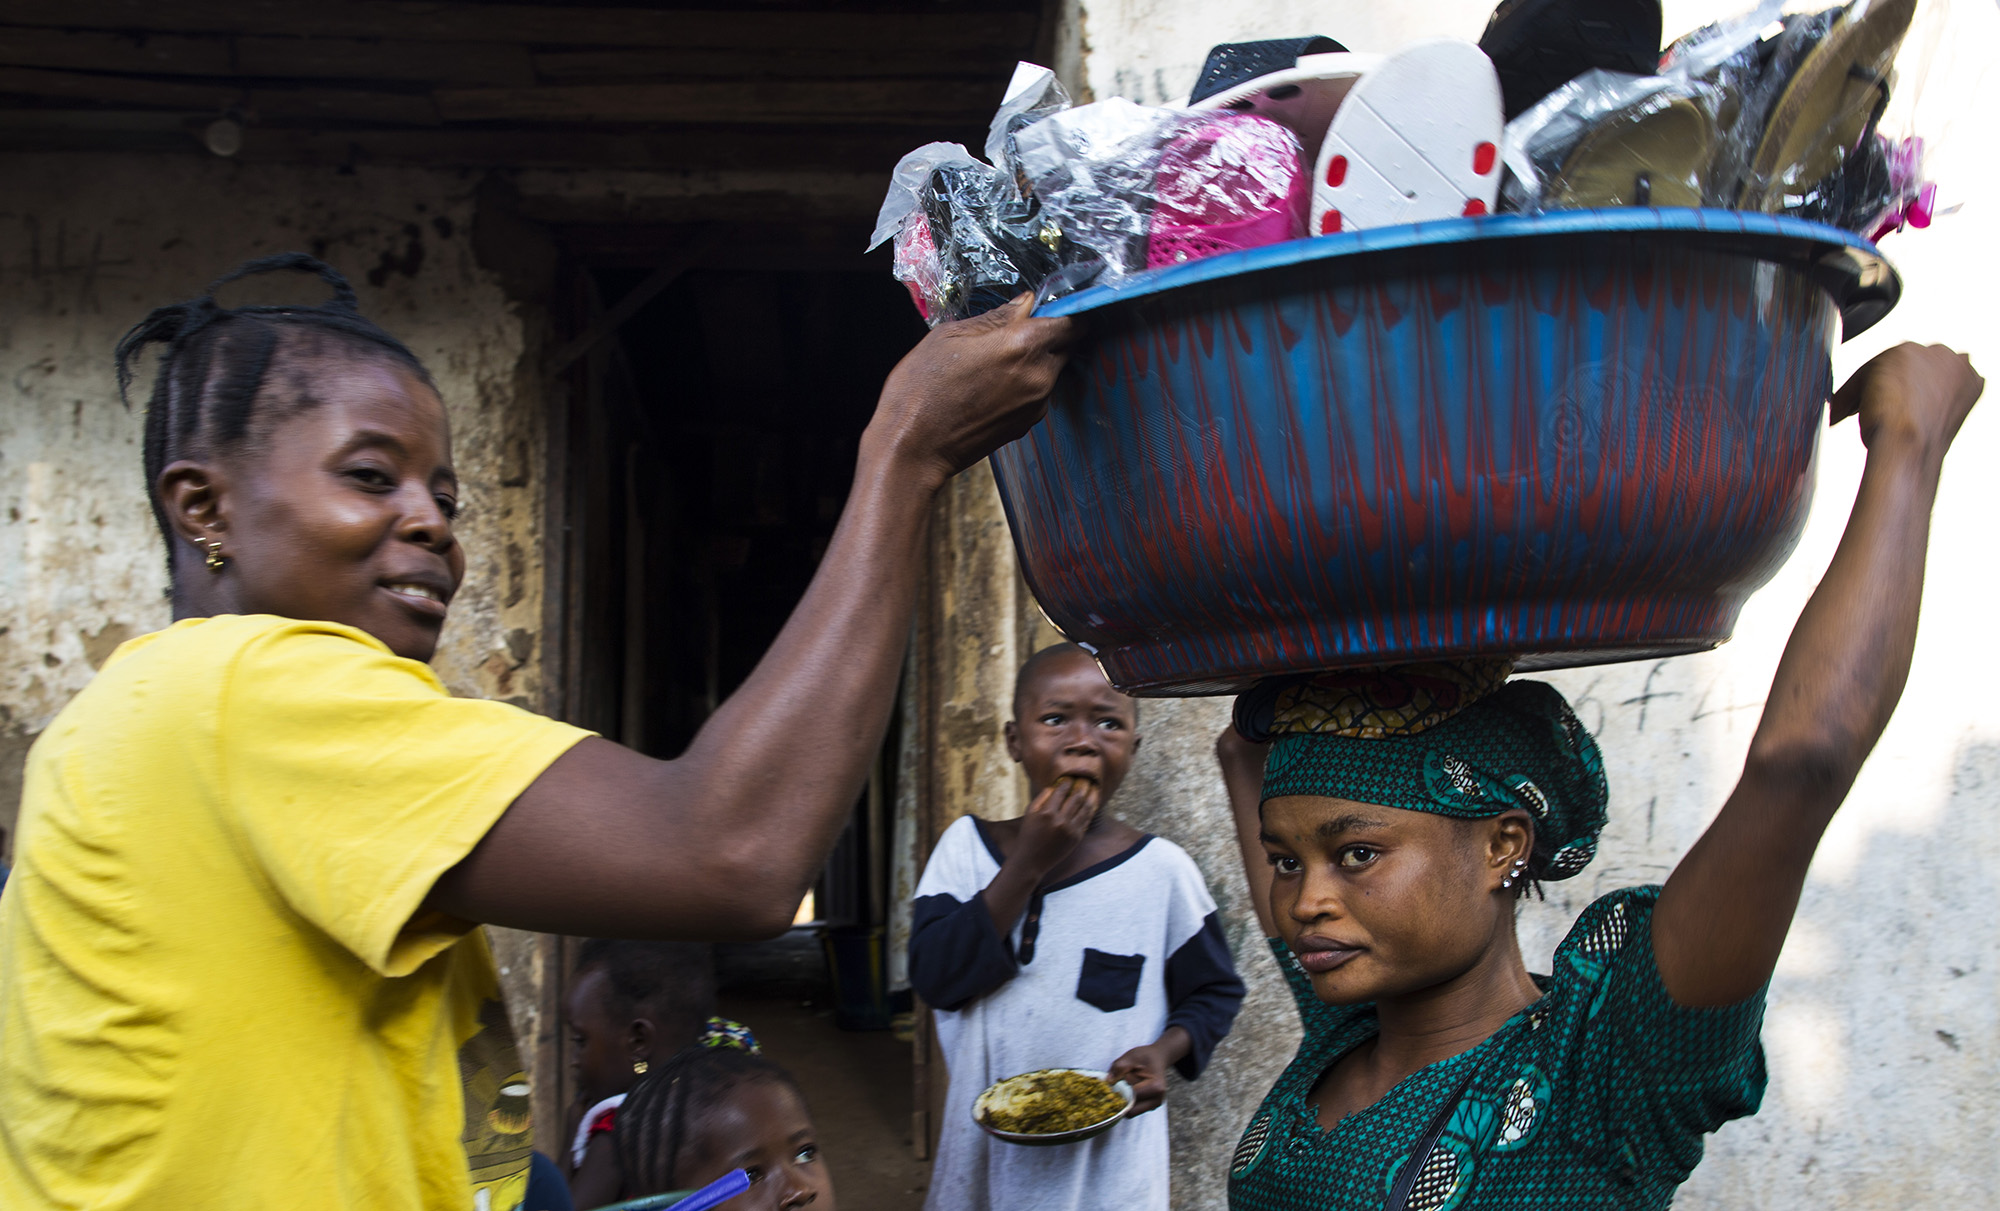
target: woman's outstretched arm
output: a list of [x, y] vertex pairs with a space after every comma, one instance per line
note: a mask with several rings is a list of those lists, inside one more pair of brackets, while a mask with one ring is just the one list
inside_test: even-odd
[[936, 329], [893, 370], [864, 438], [849, 501], [809, 590], [753, 674], [714, 714], [682, 757], [660, 762], [603, 740], [586, 740], [559, 759], [517, 799], [474, 850], [436, 883], [428, 904], [463, 919], [571, 935], [752, 938], [781, 932], [830, 851], [881, 743], [895, 694], [921, 573], [923, 540], [934, 496], [953, 474], [1025, 432], [1041, 416], [1072, 336], [1070, 321], [1030, 317], [1025, 298], [1006, 308]]
[[1653, 937], [1660, 973], [1673, 1000], [1690, 1007], [1738, 1003], [1762, 985], [1773, 971], [1818, 842], [1889, 720], [1908, 676], [1918, 619], [1930, 523], [1943, 457], [1985, 384], [1964, 356], [1939, 346], [1904, 344], [1871, 360], [1834, 395], [1832, 420], [1856, 413], [1868, 456], [1853, 511], [1832, 563], [1798, 620], [1778, 668], [1739, 782], [1715, 821], [1668, 879], [1653, 918]]

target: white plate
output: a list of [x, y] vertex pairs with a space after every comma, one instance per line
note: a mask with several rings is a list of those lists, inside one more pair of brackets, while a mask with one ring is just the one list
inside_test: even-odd
[[[1025, 1073], [996, 1082], [979, 1095], [972, 1109], [972, 1116], [982, 1130], [1003, 1141], [1028, 1146], [1045, 1146], [1067, 1144], [1092, 1138], [1109, 1130], [1129, 1114], [1135, 1099], [1130, 1085], [1124, 1081], [1110, 1082], [1108, 1071], [1076, 1068], [1049, 1068]], [[1124, 1107], [1118, 1112], [1095, 1124], [1065, 1132], [1041, 1134], [1007, 1132], [991, 1126], [986, 1119], [986, 1111], [1001, 1086], [1022, 1076], [1031, 1076], [1056, 1072], [1072, 1072], [1110, 1083], [1110, 1087], [1124, 1100]]]

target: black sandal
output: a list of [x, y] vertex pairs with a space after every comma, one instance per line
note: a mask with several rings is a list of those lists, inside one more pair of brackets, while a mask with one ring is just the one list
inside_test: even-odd
[[1492, 59], [1501, 81], [1505, 119], [1509, 121], [1561, 86], [1593, 68], [1643, 75], [1657, 73], [1663, 25], [1660, 0], [1504, 0], [1492, 15], [1478, 45]]

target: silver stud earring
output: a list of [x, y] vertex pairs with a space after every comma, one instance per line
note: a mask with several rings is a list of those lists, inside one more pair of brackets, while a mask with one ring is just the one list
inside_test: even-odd
[[1504, 877], [1500, 886], [1503, 890], [1511, 888], [1517, 880], [1521, 878], [1528, 865], [1527, 859], [1518, 859], [1513, 862], [1509, 874]]

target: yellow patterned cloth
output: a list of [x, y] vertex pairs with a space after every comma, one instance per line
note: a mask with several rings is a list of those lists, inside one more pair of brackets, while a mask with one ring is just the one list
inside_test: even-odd
[[1418, 735], [1499, 689], [1513, 669], [1513, 659], [1503, 658], [1421, 663], [1378, 668], [1331, 671], [1302, 678], [1267, 681], [1243, 696], [1237, 706], [1237, 727], [1248, 737], [1259, 741], [1287, 735], [1321, 735], [1368, 739]]

